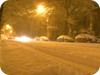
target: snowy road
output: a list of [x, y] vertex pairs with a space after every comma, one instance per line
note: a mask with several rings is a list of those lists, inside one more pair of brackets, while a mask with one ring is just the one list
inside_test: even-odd
[[87, 44], [81, 43], [69, 43], [51, 42], [36, 42], [24, 43], [12, 41], [5, 41], [0, 43], [0, 50], [1, 54], [0, 59], [0, 64], [4, 72], [10, 75], [91, 75], [96, 72], [100, 65], [100, 44], [93, 44], [85, 43]]

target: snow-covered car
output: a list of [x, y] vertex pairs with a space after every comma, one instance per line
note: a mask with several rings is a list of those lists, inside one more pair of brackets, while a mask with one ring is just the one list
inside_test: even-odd
[[76, 36], [75, 39], [77, 42], [85, 42], [96, 43], [98, 39], [93, 35], [87, 34], [80, 34]]
[[40, 37], [34, 37], [35, 42], [36, 41], [39, 41], [40, 39]]
[[100, 43], [100, 39], [99, 40], [98, 38], [97, 43]]
[[57, 37], [57, 41], [62, 42], [74, 42], [74, 39], [67, 35], [59, 35], [61, 36]]
[[41, 36], [40, 39], [40, 41], [49, 41], [49, 38], [45, 36]]
[[40, 36], [42, 37], [34, 37], [34, 40], [37, 41], [49, 41], [49, 38], [45, 36]]

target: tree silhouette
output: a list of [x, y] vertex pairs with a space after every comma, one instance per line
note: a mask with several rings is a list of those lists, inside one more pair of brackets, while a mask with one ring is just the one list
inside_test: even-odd
[[4, 6], [3, 8], [4, 4], [4, 2], [1, 6], [0, 11], [0, 31], [1, 33], [1, 29], [3, 25], [2, 22], [2, 18], [3, 10]]

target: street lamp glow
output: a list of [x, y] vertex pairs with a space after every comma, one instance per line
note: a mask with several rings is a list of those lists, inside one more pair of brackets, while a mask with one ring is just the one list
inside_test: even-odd
[[44, 6], [43, 5], [39, 5], [38, 7], [37, 5], [37, 10], [36, 10], [38, 14], [41, 14], [45, 12], [46, 10]]
[[12, 29], [11, 31], [10, 29], [10, 33], [13, 33]]
[[11, 27], [11, 26], [7, 24], [6, 27], [7, 30], [12, 28]]

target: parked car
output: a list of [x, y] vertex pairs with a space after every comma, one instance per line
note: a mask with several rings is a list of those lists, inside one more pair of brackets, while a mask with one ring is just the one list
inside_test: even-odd
[[40, 39], [40, 37], [34, 37], [35, 42], [36, 41], [39, 41]]
[[40, 41], [49, 41], [49, 38], [45, 36], [41, 36], [40, 39]]
[[76, 36], [75, 39], [77, 42], [85, 42], [96, 43], [98, 39], [93, 35], [87, 34], [80, 34]]
[[97, 43], [100, 43], [100, 39], [99, 40], [98, 38]]
[[62, 42], [74, 42], [75, 40], [69, 36], [67, 35], [59, 35], [61, 36], [57, 37], [57, 41]]

